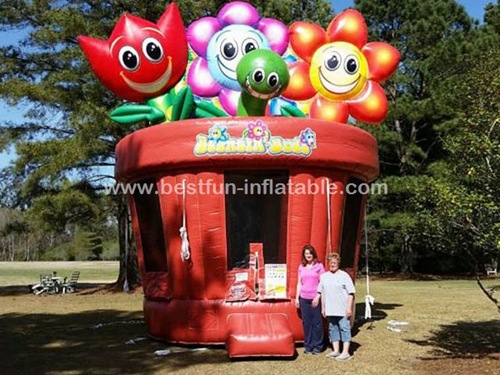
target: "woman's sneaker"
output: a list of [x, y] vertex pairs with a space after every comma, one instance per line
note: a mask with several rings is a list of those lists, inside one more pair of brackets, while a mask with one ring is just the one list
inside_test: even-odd
[[351, 359], [351, 356], [348, 354], [343, 354], [343, 353], [334, 358], [338, 361], [346, 361]]
[[339, 356], [341, 354], [337, 352], [333, 352], [333, 351], [327, 354], [326, 355], [327, 358], [331, 358], [333, 359]]

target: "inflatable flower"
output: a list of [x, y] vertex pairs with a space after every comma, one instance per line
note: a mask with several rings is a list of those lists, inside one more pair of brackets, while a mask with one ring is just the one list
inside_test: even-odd
[[187, 32], [189, 44], [198, 56], [191, 65], [187, 74], [187, 83], [192, 89], [195, 95], [208, 98], [218, 96], [221, 106], [231, 115], [236, 115], [239, 96], [241, 88], [237, 80], [236, 69], [239, 62], [244, 55], [256, 49], [270, 49], [281, 55], [286, 51], [288, 44], [288, 30], [284, 24], [276, 20], [268, 18], [261, 18], [256, 8], [247, 3], [237, 1], [228, 4], [223, 7], [216, 17], [205, 17], [196, 21], [189, 26]]
[[112, 91], [122, 99], [139, 102], [162, 95], [171, 89], [182, 77], [187, 66], [188, 48], [185, 30], [180, 13], [175, 3], [171, 3], [167, 8], [156, 24], [132, 15], [126, 14], [122, 15], [115, 26], [110, 38], [106, 41], [84, 36], [79, 36], [78, 41], [90, 63], [93, 71], [105, 87]]
[[350, 9], [341, 13], [331, 21], [326, 33], [320, 26], [304, 22], [294, 22], [290, 28], [290, 43], [293, 50], [304, 61], [298, 61], [290, 65], [291, 80], [283, 97], [294, 100], [304, 100], [313, 99], [310, 109], [310, 117], [341, 122], [347, 122], [349, 115], [360, 121], [368, 123], [378, 123], [384, 120], [388, 109], [388, 105], [385, 93], [379, 83], [389, 78], [396, 71], [399, 61], [399, 52], [387, 43], [379, 42], [367, 43], [367, 26], [360, 12]]

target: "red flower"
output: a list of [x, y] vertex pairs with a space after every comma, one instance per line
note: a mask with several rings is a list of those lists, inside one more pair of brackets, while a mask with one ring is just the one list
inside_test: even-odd
[[387, 113], [388, 107], [385, 93], [379, 83], [389, 78], [397, 68], [400, 56], [398, 51], [387, 43], [379, 42], [367, 43], [367, 26], [360, 12], [350, 9], [341, 13], [331, 21], [326, 33], [319, 25], [303, 22], [294, 22], [290, 28], [290, 43], [293, 50], [304, 61], [297, 61], [290, 66], [290, 84], [282, 96], [295, 100], [305, 100], [314, 98], [310, 110], [310, 116], [340, 122], [347, 122], [349, 115], [363, 122], [376, 123], [382, 122]]
[[108, 41], [104, 41], [84, 36], [79, 36], [78, 41], [89, 61], [93, 70], [103, 85], [121, 98], [132, 101], [141, 101], [161, 95], [173, 87], [182, 77], [186, 69], [188, 54], [187, 37], [180, 13], [176, 5], [171, 3], [156, 24], [134, 16], [126, 14], [119, 19]]

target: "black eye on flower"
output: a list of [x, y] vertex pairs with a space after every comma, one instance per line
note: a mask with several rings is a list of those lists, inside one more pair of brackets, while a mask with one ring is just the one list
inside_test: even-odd
[[229, 40], [225, 39], [221, 45], [220, 50], [223, 57], [227, 60], [231, 60], [235, 58], [238, 53], [237, 43], [233, 40]]
[[252, 77], [254, 81], [254, 82], [259, 83], [263, 82], [265, 78], [265, 73], [263, 69], [259, 68], [253, 72]]
[[359, 70], [359, 63], [357, 57], [353, 55], [349, 55], [346, 59], [345, 66], [345, 71], [349, 74], [353, 75], [354, 74]]
[[164, 55], [163, 49], [160, 43], [157, 39], [150, 37], [144, 40], [142, 44], [142, 50], [147, 59], [153, 62], [157, 62], [161, 61]]
[[138, 53], [133, 47], [125, 46], [120, 49], [118, 57], [119, 61], [123, 68], [129, 71], [135, 71], [139, 66], [140, 62], [140, 58]]
[[270, 74], [267, 81], [270, 88], [274, 88], [278, 86], [279, 82], [279, 78], [277, 74], [278, 73], [272, 73]]
[[336, 52], [330, 52], [324, 56], [324, 64], [327, 69], [331, 71], [332, 71], [336, 70], [339, 66], [341, 62], [341, 58], [339, 54]]
[[250, 52], [259, 48], [259, 44], [255, 40], [251, 38], [248, 38], [244, 40], [242, 44], [242, 51], [246, 54]]

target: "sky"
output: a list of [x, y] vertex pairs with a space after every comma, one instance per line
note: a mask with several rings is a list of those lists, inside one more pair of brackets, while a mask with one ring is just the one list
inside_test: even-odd
[[[459, 4], [463, 5], [470, 16], [482, 22], [484, 14], [485, 5], [491, 2], [495, 2], [495, 0], [456, 0]], [[0, 101], [0, 116], [2, 120], [7, 120], [14, 121], [22, 119], [23, 111], [21, 108], [13, 108]], [[14, 43], [23, 37], [24, 33], [17, 31], [0, 32], [0, 46]], [[354, 3], [354, 0], [333, 0], [331, 3], [334, 10], [337, 13], [349, 7], [353, 7]], [[12, 149], [0, 154], [0, 168], [7, 166], [15, 156], [15, 151]]]
[[[464, 6], [466, 10], [471, 17], [476, 19], [482, 22], [483, 18], [485, 5], [489, 3], [495, 3], [495, 0], [456, 0], [460, 5]], [[336, 13], [349, 7], [353, 7], [354, 3], [354, 0], [334, 0], [330, 2]], [[407, 0], [400, 0], [405, 1]]]

